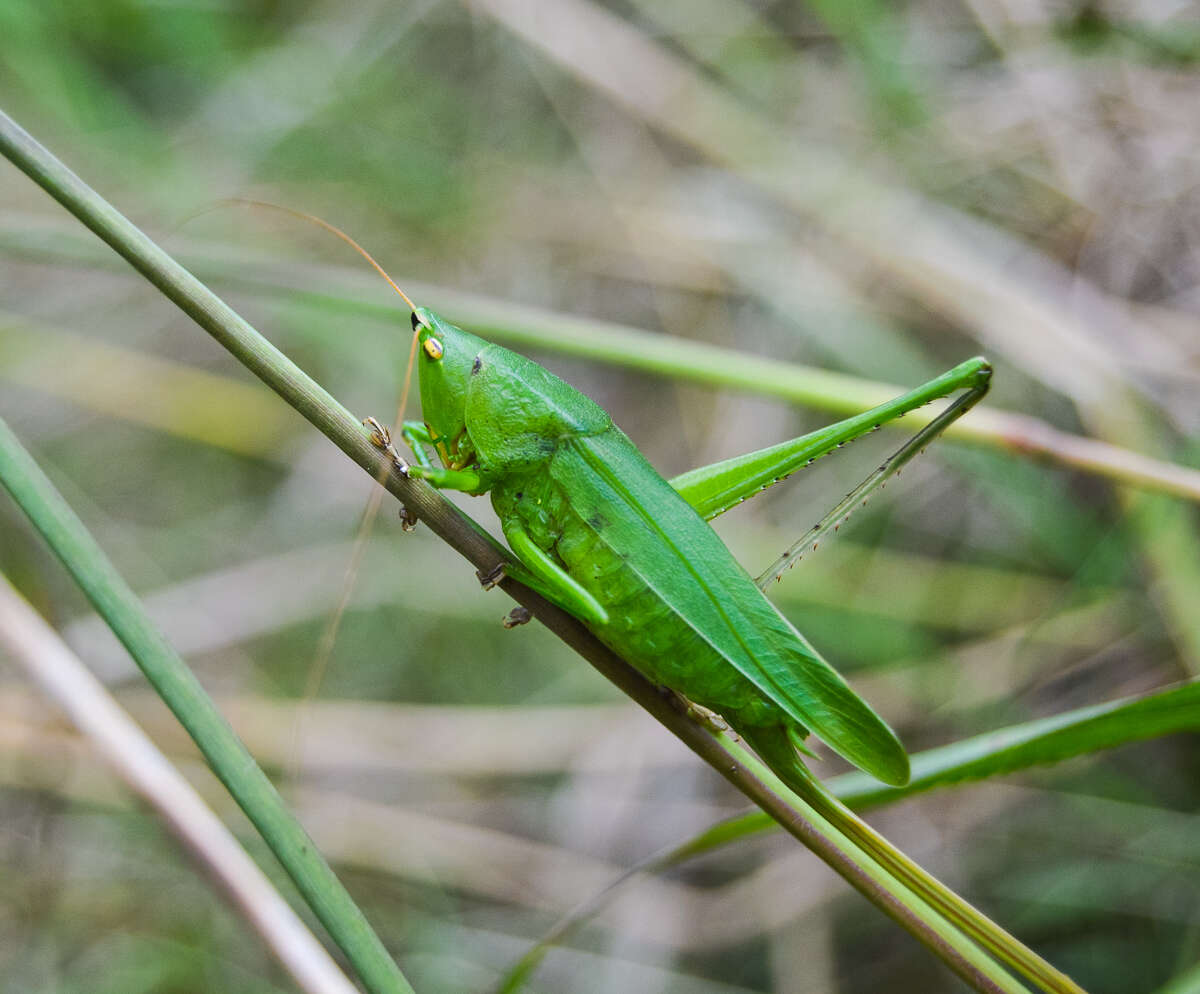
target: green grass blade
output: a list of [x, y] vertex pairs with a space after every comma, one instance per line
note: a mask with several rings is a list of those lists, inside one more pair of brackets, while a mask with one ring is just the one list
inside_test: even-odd
[[6, 424], [0, 420], [0, 481], [37, 528], [198, 746], [210, 766], [263, 837], [325, 927], [340, 946], [372, 994], [412, 994], [412, 988], [324, 858], [190, 670], [150, 620], [137, 597], [77, 517]]
[[852, 773], [832, 779], [827, 786], [845, 804], [859, 810], [888, 803], [941, 786], [1006, 774], [1034, 766], [1052, 764], [1077, 756], [1174, 733], [1200, 729], [1200, 679], [1149, 693], [1091, 706], [983, 734], [920, 753], [912, 758], [912, 779], [903, 787], [878, 790], [864, 778]]
[[[854, 771], [831, 779], [825, 783], [831, 793], [856, 812], [883, 805], [936, 788], [1011, 773], [1173, 733], [1200, 730], [1200, 679], [1145, 693], [1075, 710], [982, 734], [910, 756], [912, 777], [906, 786], [892, 789]], [[775, 823], [757, 811], [720, 822], [674, 849], [668, 866], [773, 827]]]
[[826, 24], [832, 34], [859, 63], [882, 126], [888, 128], [904, 128], [922, 124], [928, 115], [920, 90], [904, 57], [901, 44], [903, 32], [893, 6], [876, 0], [808, 0], [807, 6]]
[[1164, 986], [1157, 989], [1153, 994], [1200, 994], [1200, 966], [1195, 966], [1178, 975]]
[[[819, 835], [823, 843], [849, 861], [855, 873], [889, 896], [893, 910], [884, 903], [880, 908], [894, 918], [914, 915], [930, 927], [931, 949], [949, 963], [948, 953], [961, 957], [954, 971], [977, 990], [1026, 991], [1024, 984], [1005, 970], [956, 923], [945, 917], [924, 897], [879, 862], [819, 806], [793, 792], [739, 739], [728, 731], [712, 733], [733, 758], [756, 779], [769, 785], [787, 799], [797, 817], [803, 818], [808, 830]], [[1011, 937], [1007, 940], [1030, 956], [1035, 955]], [[849, 875], [850, 882], [859, 887]]]
[[1083, 990], [1068, 976], [1028, 948], [987, 916], [971, 905], [899, 850], [830, 793], [822, 782], [812, 776], [807, 784], [797, 785], [798, 794], [888, 871], [952, 923], [1008, 967], [1032, 981], [1049, 994], [1083, 994]]
[[[897, 801], [928, 790], [1063, 761], [1070, 758], [1178, 732], [1200, 730], [1200, 679], [1149, 693], [1092, 706], [990, 732], [911, 756], [913, 776], [903, 788], [887, 788], [857, 773], [848, 773], [826, 782], [832, 794], [848, 806], [859, 811]], [[754, 832], [770, 828], [773, 823], [755, 813], [726, 821], [723, 833], [709, 829], [701, 837], [715, 842], [698, 849], [692, 842], [683, 844], [688, 855], [694, 855]], [[735, 825], [742, 825], [744, 833], [736, 832]]]
[[[854, 811], [883, 805], [924, 791], [1054, 763], [1082, 755], [1179, 732], [1200, 730], [1200, 679], [1178, 685], [1000, 729], [911, 756], [912, 778], [903, 788], [888, 788], [858, 771], [830, 779], [825, 785], [831, 794]], [[636, 865], [627, 875], [564, 918], [517, 963], [505, 980], [511, 985], [526, 977], [550, 948], [600, 909], [628, 880], [640, 874], [658, 872], [758, 833], [776, 828], [778, 824], [759, 810], [718, 822], [689, 839]]]

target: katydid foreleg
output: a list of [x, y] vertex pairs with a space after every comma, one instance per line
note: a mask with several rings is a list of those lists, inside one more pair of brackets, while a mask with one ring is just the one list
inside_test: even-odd
[[433, 468], [434, 464], [429, 455], [429, 450], [433, 445], [428, 429], [422, 423], [413, 421], [406, 421], [402, 423], [401, 435], [411, 450], [418, 465], [425, 468]]

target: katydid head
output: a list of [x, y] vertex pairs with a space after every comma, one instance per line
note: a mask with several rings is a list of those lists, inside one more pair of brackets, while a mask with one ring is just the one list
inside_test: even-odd
[[449, 323], [427, 308], [418, 307], [413, 310], [412, 323], [419, 345], [419, 382], [423, 418], [439, 456], [446, 468], [464, 468], [474, 459], [474, 448], [466, 431], [465, 414], [470, 379], [478, 367], [477, 359], [485, 341]]
[[380, 265], [362, 246], [344, 231], [316, 216], [263, 201], [239, 199], [229, 202], [280, 211], [318, 225], [348, 244], [380, 274], [411, 310], [414, 335], [396, 421], [397, 428], [402, 422], [408, 394], [414, 356], [418, 345], [421, 353], [419, 379], [424, 420], [439, 456], [447, 468], [460, 469], [470, 464], [475, 458], [474, 447], [465, 429], [465, 408], [470, 377], [477, 371], [476, 358], [487, 342], [448, 323], [427, 308], [417, 307]]

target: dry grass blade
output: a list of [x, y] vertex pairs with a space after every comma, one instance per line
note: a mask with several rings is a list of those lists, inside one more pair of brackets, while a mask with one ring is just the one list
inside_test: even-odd
[[353, 994], [356, 990], [293, 910], [182, 775], [120, 707], [100, 683], [24, 599], [0, 575], [0, 643], [85, 734], [130, 787], [152, 806], [262, 939], [306, 994]]

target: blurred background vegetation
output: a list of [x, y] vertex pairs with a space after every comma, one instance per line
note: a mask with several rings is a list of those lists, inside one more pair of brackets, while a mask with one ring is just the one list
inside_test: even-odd
[[[392, 415], [407, 352], [407, 315], [343, 245], [282, 215], [213, 206], [224, 197], [257, 197], [325, 216], [367, 245], [417, 300], [501, 338], [550, 311], [910, 387], [978, 351], [998, 367], [990, 405], [1181, 466], [1200, 464], [1200, 210], [1200, 8], [1170, 1], [938, 0], [782, 3], [715, 0], [238, 3], [0, 0], [0, 98], [5, 109], [209, 283], [355, 413]], [[322, 631], [335, 607], [370, 482], [13, 168], [0, 166], [0, 412], [35, 453], [289, 795], [420, 992], [483, 991], [562, 914], [642, 858], [743, 808], [744, 800], [537, 626], [502, 632], [506, 604], [425, 531], [403, 536], [391, 512], [377, 525], [316, 702], [295, 721]], [[1200, 577], [1195, 504], [1024, 455], [1015, 437], [1005, 446], [940, 442], [777, 588], [777, 602], [895, 726], [911, 751], [1200, 673]], [[1199, 763], [1195, 736], [1179, 736], [900, 804], [874, 816], [884, 833], [1092, 991], [1200, 990]], [[33, 992], [288, 990], [283, 976], [153, 819], [146, 817], [12, 667], [0, 673], [0, 990]], [[536, 975], [532, 990], [581, 992], [952, 991], [960, 984], [788, 837], [763, 834], [659, 876], [636, 879]], [[600, 401], [667, 475], [832, 421], [833, 412], [542, 349], [535, 356]], [[0, 565], [219, 804], [219, 792], [126, 658], [6, 497], [0, 500]], [[880, 432], [720, 520], [716, 526], [755, 572], [853, 485], [898, 436]]]

